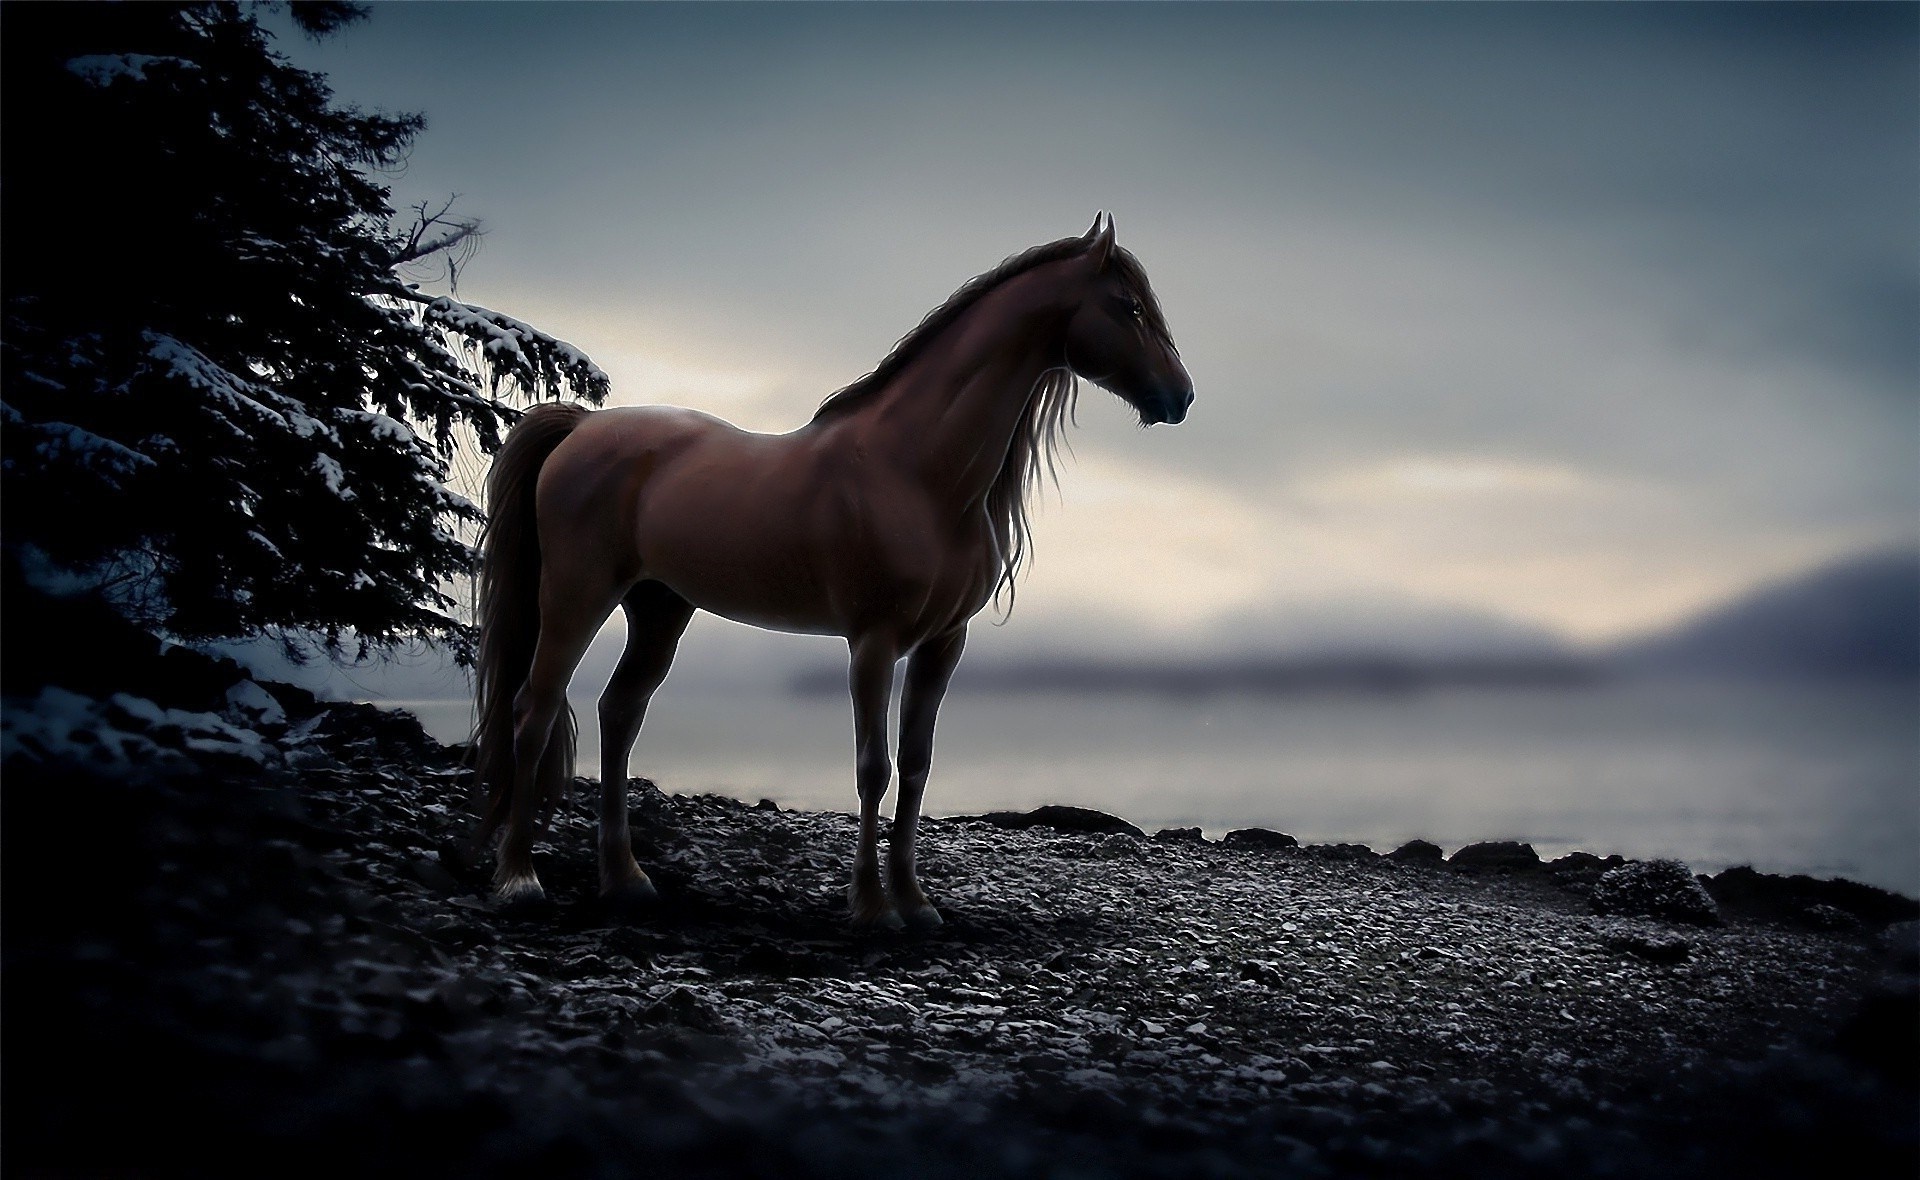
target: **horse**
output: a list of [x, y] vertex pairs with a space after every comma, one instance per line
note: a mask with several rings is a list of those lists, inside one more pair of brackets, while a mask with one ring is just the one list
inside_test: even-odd
[[[825, 399], [808, 423], [784, 435], [756, 434], [692, 409], [658, 405], [590, 410], [557, 401], [530, 408], [508, 434], [491, 470], [477, 576], [476, 783], [487, 801], [471, 847], [478, 856], [498, 833], [494, 893], [508, 907], [545, 902], [530, 853], [546, 807], [558, 803], [571, 781], [577, 735], [564, 691], [590, 640], [617, 606], [626, 613], [627, 643], [599, 703], [602, 774], [598, 838], [599, 894], [609, 906], [644, 911], [657, 894], [633, 855], [627, 815], [628, 760], [648, 708], [696, 609], [772, 630], [842, 636], [849, 646], [859, 833], [848, 900], [855, 927], [934, 928], [942, 919], [916, 880], [915, 843], [938, 709], [961, 656], [970, 620], [1016, 580], [1031, 544], [1027, 500], [1047, 472], [1082, 377], [1130, 404], [1143, 426], [1184, 420], [1195, 393], [1142, 265], [1115, 242], [1112, 218], [1103, 212], [1086, 233], [1030, 248], [969, 281], [905, 335], [873, 371]], [[906, 659], [898, 751], [900, 780], [884, 886], [879, 863], [880, 807], [893, 777], [886, 736], [896, 664]]]

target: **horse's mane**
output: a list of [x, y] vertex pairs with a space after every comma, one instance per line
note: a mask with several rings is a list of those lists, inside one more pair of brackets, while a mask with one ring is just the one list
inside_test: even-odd
[[[983, 502], [1003, 565], [994, 596], [1005, 590], [1010, 614], [1016, 577], [1032, 545], [1027, 499], [1040, 482], [1042, 471], [1057, 484], [1056, 456], [1062, 440], [1062, 422], [1072, 420], [1079, 382], [1071, 369], [1062, 366], [1040, 374], [1016, 429], [1007, 455]], [[812, 420], [829, 419], [863, 406], [876, 391], [885, 387], [939, 335], [989, 292], [1008, 281], [1042, 265], [1080, 255], [1092, 245], [1086, 237], [1070, 237], [1028, 248], [968, 281], [897, 342], [876, 368], [823, 400]], [[1171, 335], [1138, 259], [1116, 244], [1106, 264], [1116, 270], [1141, 299], [1149, 326], [1169, 340]]]

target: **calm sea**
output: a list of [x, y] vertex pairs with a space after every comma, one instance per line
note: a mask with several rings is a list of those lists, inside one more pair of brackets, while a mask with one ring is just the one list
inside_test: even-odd
[[[1848, 877], [1920, 896], [1920, 694], [1913, 685], [1614, 684], [1562, 691], [1453, 689], [1408, 696], [1316, 695], [1169, 700], [1148, 695], [1037, 696], [953, 693], [943, 710], [926, 812], [941, 816], [1069, 802], [1122, 815], [1150, 832], [1162, 826], [1200, 826], [1212, 837], [1241, 826], [1275, 827], [1308, 842], [1360, 842], [1384, 851], [1417, 836], [1451, 849], [1485, 838], [1527, 840], [1546, 858], [1574, 850], [1682, 859], [1701, 872], [1747, 863], [1765, 871]], [[675, 794], [715, 792], [797, 808], [851, 810], [854, 806], [849, 705], [837, 697], [683, 689], [668, 684], [656, 698], [632, 768]], [[464, 740], [470, 717], [466, 702], [400, 702], [443, 740]], [[581, 774], [599, 775], [592, 698], [575, 696], [582, 727]]]

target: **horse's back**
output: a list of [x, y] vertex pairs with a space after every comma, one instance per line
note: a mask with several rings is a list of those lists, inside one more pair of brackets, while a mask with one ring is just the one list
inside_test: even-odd
[[704, 437], [733, 435], [744, 436], [749, 433], [718, 417], [695, 409], [668, 405], [648, 405], [608, 408], [595, 411], [584, 417], [567, 444], [570, 449], [591, 449], [598, 452], [632, 456], [682, 446]]

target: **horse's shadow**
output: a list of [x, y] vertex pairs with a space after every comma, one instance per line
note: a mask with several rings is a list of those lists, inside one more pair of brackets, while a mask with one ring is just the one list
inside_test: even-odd
[[783, 898], [743, 896], [709, 884], [703, 876], [669, 864], [649, 870], [659, 898], [643, 911], [609, 905], [596, 895], [591, 857], [548, 850], [536, 853], [536, 866], [549, 887], [547, 901], [532, 907], [503, 906], [491, 900], [491, 881], [485, 870], [444, 856], [459, 885], [444, 896], [478, 899], [489, 905], [487, 925], [503, 945], [536, 950], [553, 943], [587, 940], [639, 962], [665, 955], [698, 954], [718, 972], [789, 978], [851, 976], [880, 969], [905, 969], [974, 960], [984, 950], [1001, 959], [1042, 962], [1078, 948], [1118, 944], [1130, 936], [1124, 920], [1113, 915], [1079, 912], [1007, 912], [973, 901], [942, 901], [943, 925], [925, 932], [855, 928], [849, 921], [844, 895], [794, 892]]

